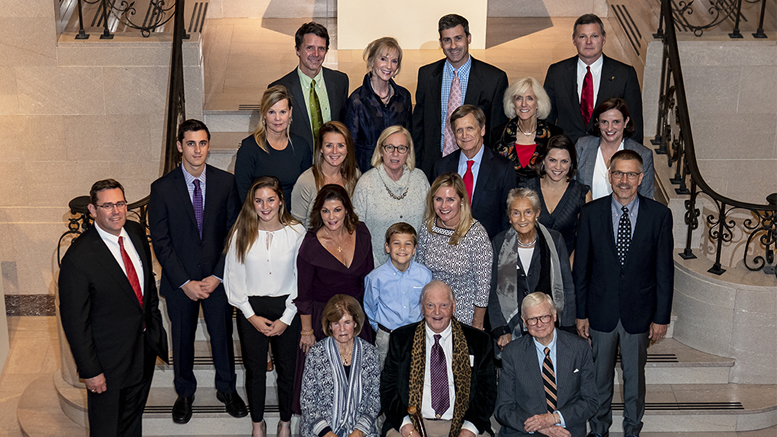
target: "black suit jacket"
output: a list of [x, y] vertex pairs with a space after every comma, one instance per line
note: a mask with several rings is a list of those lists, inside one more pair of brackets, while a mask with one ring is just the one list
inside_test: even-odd
[[[158, 261], [162, 267], [161, 294], [167, 297], [170, 293], [177, 292], [182, 293], [181, 285], [190, 280], [200, 280], [212, 275], [223, 278], [224, 258], [223, 250], [227, 235], [239, 212], [240, 205], [233, 175], [207, 164], [205, 171], [206, 177], [202, 240], [200, 238], [192, 205], [182, 170], [180, 166], [152, 183], [148, 213], [152, 242]], [[216, 289], [223, 291], [223, 284]]]
[[[381, 377], [381, 405], [386, 417], [387, 425], [398, 430], [407, 412], [409, 400], [409, 383], [411, 359], [414, 333], [420, 322], [417, 322], [392, 331], [389, 342], [389, 347]], [[469, 407], [463, 418], [475, 425], [480, 433], [491, 432], [490, 419], [493, 412], [496, 395], [496, 382], [492, 342], [486, 333], [470, 326], [460, 324], [467, 342], [469, 354], [473, 360], [469, 399]]]
[[[533, 435], [526, 432], [523, 425], [526, 419], [535, 415], [548, 413], [543, 381], [536, 347], [532, 336], [526, 335], [509, 343], [502, 352], [503, 369], [501, 373], [494, 416], [501, 425], [500, 437], [524, 436]], [[586, 433], [586, 421], [592, 417], [597, 410], [596, 387], [591, 348], [588, 343], [580, 337], [557, 329], [556, 358], [554, 365], [557, 389], [557, 407], [564, 419], [566, 427], [572, 437], [584, 437]]]
[[[445, 59], [441, 60], [424, 66], [419, 69], [416, 96], [416, 104], [413, 114], [413, 126], [412, 133], [416, 156], [416, 166], [429, 175], [435, 162], [442, 157], [440, 145], [442, 118], [441, 114], [442, 78]], [[473, 58], [466, 92], [463, 103], [474, 105], [482, 109], [487, 118], [485, 145], [491, 145], [490, 133], [492, 127], [506, 123], [502, 102], [503, 96], [508, 84], [506, 73], [498, 68]]]
[[593, 201], [583, 206], [580, 214], [573, 272], [576, 290], [577, 319], [588, 318], [591, 329], [603, 332], [610, 332], [616, 328], [619, 319], [627, 333], [636, 334], [647, 332], [651, 322], [658, 324], [668, 324], [670, 320], [673, 292], [674, 265], [673, 256], [672, 215], [667, 207], [657, 202], [639, 195], [639, 203], [637, 221], [625, 264], [621, 266], [617, 255], [615, 238], [613, 232], [611, 205], [612, 199], [611, 195]]
[[[290, 127], [290, 132], [303, 138], [311, 145], [312, 150], [314, 150], [316, 141], [313, 137], [310, 118], [296, 67], [288, 74], [270, 84], [267, 88], [277, 85], [283, 85], [292, 95], [292, 116], [293, 120]], [[349, 88], [349, 80], [347, 75], [339, 71], [322, 67], [331, 113], [331, 121], [343, 121], [344, 114]]]
[[[561, 128], [575, 143], [579, 137], [586, 136], [593, 127], [593, 116], [588, 124], [584, 125], [580, 109], [580, 101], [577, 89], [577, 69], [578, 57], [574, 56], [549, 66], [545, 79], [544, 87], [550, 98], [551, 104], [551, 112], [546, 120]], [[631, 66], [603, 55], [603, 61], [599, 91], [595, 99], [594, 109], [607, 98], [620, 97], [624, 99], [635, 127], [632, 137], [640, 144], [643, 140], [643, 118], [641, 94], [640, 87], [635, 69]]]
[[[109, 391], [138, 384], [151, 376], [155, 356], [168, 360], [167, 335], [162, 325], [149, 245], [143, 227], [135, 222], [127, 221], [124, 228], [142, 261], [144, 292], [142, 309], [126, 275], [100, 236], [95, 225], [75, 240], [63, 258], [59, 278], [59, 297], [62, 326], [69, 343], [80, 378], [87, 379], [104, 374]], [[146, 355], [147, 348], [156, 356]]]
[[[473, 217], [483, 225], [491, 239], [508, 227], [508, 223], [506, 211], [506, 202], [509, 191], [516, 187], [516, 180], [514, 166], [508, 159], [503, 157], [484, 145], [484, 152], [473, 195], [471, 207]], [[439, 160], [434, 164], [430, 180], [432, 181], [445, 172], [458, 172], [458, 166], [461, 150], [458, 150]]]

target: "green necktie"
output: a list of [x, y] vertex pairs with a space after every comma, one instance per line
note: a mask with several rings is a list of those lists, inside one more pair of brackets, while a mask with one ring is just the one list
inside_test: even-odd
[[310, 111], [314, 142], [316, 141], [319, 131], [323, 123], [323, 118], [321, 110], [320, 103], [318, 96], [315, 89], [316, 82], [312, 79], [311, 83], [309, 100], [310, 104]]

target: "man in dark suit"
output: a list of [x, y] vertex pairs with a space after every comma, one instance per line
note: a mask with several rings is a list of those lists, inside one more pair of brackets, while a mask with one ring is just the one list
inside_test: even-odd
[[410, 437], [418, 434], [408, 413], [408, 406], [415, 406], [423, 419], [423, 423], [429, 437], [471, 437], [491, 433], [490, 418], [493, 412], [496, 393], [496, 384], [492, 342], [484, 332], [460, 323], [453, 317], [456, 301], [451, 288], [440, 281], [432, 281], [423, 288], [420, 300], [425, 320], [401, 327], [391, 333], [388, 352], [381, 376], [381, 404], [386, 417], [384, 427], [387, 437]]
[[586, 422], [595, 412], [598, 405], [595, 394], [596, 389], [591, 349], [587, 342], [576, 335], [553, 328], [557, 318], [557, 312], [551, 296], [542, 292], [536, 292], [524, 297], [521, 306], [521, 317], [530, 335], [525, 335], [507, 344], [502, 353], [503, 368], [498, 389], [495, 417], [501, 425], [500, 437], [526, 436], [536, 433], [552, 437], [584, 437], [586, 433]]
[[599, 17], [593, 14], [586, 14], [576, 20], [573, 31], [573, 42], [578, 52], [577, 56], [550, 65], [545, 78], [544, 87], [551, 100], [551, 111], [546, 120], [558, 126], [575, 142], [581, 137], [586, 136], [593, 126], [593, 110], [602, 102], [611, 97], [620, 97], [625, 100], [635, 127], [633, 137], [640, 144], [643, 139], [643, 114], [640, 88], [635, 69], [631, 66], [605, 56], [602, 52], [606, 37], [602, 22]]
[[318, 130], [323, 123], [330, 121], [343, 121], [344, 112], [349, 90], [349, 80], [347, 75], [339, 71], [321, 67], [328, 51], [330, 40], [327, 28], [317, 22], [310, 22], [302, 25], [295, 34], [295, 43], [296, 53], [299, 59], [299, 67], [283, 77], [273, 82], [268, 86], [283, 85], [292, 95], [292, 120], [290, 132], [306, 139], [314, 150]]
[[236, 219], [240, 204], [237, 194], [233, 175], [205, 164], [209, 148], [210, 134], [205, 124], [197, 120], [186, 120], [179, 126], [177, 147], [182, 156], [182, 165], [152, 183], [149, 206], [149, 224], [154, 250], [162, 268], [161, 293], [166, 300], [168, 314], [171, 322], [174, 365], [174, 384], [178, 396], [171, 414], [175, 423], [187, 423], [191, 417], [197, 382], [193, 372], [194, 342], [201, 305], [210, 338], [212, 358], [216, 372], [215, 381], [218, 399], [225, 403], [228, 413], [235, 417], [247, 416], [245, 403], [236, 392], [236, 382], [232, 333], [232, 308], [228, 303], [222, 282], [224, 267], [223, 250], [227, 233]]
[[486, 128], [486, 117], [481, 109], [472, 105], [463, 105], [455, 110], [451, 116], [451, 124], [459, 149], [436, 162], [431, 173], [431, 181], [446, 172], [457, 172], [464, 180], [470, 199], [472, 215], [483, 225], [491, 239], [508, 227], [506, 208], [506, 202], [509, 191], [517, 186], [514, 167], [509, 160], [495, 153], [488, 147], [484, 147]]
[[624, 397], [623, 427], [625, 436], [638, 436], [642, 427], [645, 402], [645, 387], [644, 370], [649, 342], [658, 342], [665, 336], [670, 319], [674, 276], [673, 256], [672, 217], [669, 208], [636, 193], [643, 177], [641, 157], [636, 151], [625, 149], [613, 154], [609, 171], [612, 194], [586, 204], [580, 214], [573, 273], [576, 288], [578, 333], [592, 342], [598, 394], [598, 411], [590, 421], [591, 433], [597, 437], [607, 436], [612, 420], [611, 404], [613, 393], [614, 368], [619, 345], [623, 371]]
[[450, 116], [459, 105], [470, 104], [479, 107], [486, 115], [486, 143], [490, 144], [490, 128], [507, 122], [503, 109], [502, 99], [508, 84], [505, 72], [496, 67], [471, 57], [468, 52], [471, 37], [467, 20], [459, 15], [452, 14], [441, 17], [437, 26], [440, 37], [440, 45], [447, 58], [419, 68], [412, 132], [416, 155], [417, 166], [430, 176], [434, 162], [453, 152], [456, 146], [453, 132], [448, 128]]
[[90, 436], [142, 436], [142, 415], [150, 389], [156, 357], [168, 360], [167, 336], [161, 322], [150, 251], [144, 228], [136, 222], [126, 221], [127, 204], [122, 185], [112, 179], [97, 181], [91, 188], [89, 210], [95, 221], [94, 225], [73, 242], [62, 261], [59, 279], [59, 297], [61, 322], [80, 376], [86, 383]]

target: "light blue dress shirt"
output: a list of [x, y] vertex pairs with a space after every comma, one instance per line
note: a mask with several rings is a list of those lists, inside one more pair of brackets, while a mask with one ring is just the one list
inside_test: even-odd
[[419, 299], [423, 287], [432, 280], [432, 273], [428, 268], [412, 260], [405, 272], [399, 271], [390, 260], [368, 274], [365, 278], [365, 289], [364, 304], [365, 314], [373, 328], [377, 331], [378, 323], [391, 330], [420, 320], [422, 316]]
[[[441, 88], [441, 126], [440, 149], [442, 152], [444, 145], [444, 134], [446, 126], [448, 101], [455, 68], [446, 60], [443, 67], [443, 74]], [[464, 104], [472, 62], [472, 58], [468, 54], [468, 60], [457, 70], [461, 87], [462, 105]]]

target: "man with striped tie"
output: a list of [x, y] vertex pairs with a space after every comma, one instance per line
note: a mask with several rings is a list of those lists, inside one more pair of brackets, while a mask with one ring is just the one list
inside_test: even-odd
[[554, 328], [557, 312], [551, 296], [542, 292], [535, 292], [525, 297], [521, 306], [522, 319], [530, 334], [509, 343], [502, 352], [503, 368], [500, 377], [495, 413], [495, 417], [501, 425], [500, 437], [522, 436], [537, 433], [552, 437], [584, 437], [586, 433], [586, 421], [595, 413], [597, 406], [595, 381], [591, 349], [586, 341], [575, 335]]

